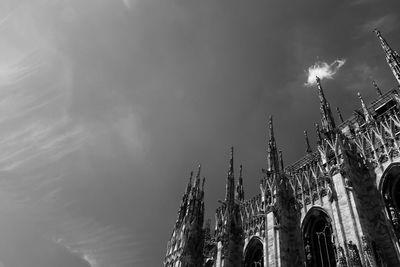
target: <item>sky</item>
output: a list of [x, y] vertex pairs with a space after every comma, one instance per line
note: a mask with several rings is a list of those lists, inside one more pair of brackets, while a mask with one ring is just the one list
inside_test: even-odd
[[161, 266], [183, 192], [191, 171], [202, 163], [202, 176], [206, 177], [205, 194], [206, 218], [213, 218], [219, 199], [223, 199], [230, 147], [235, 146], [235, 170], [243, 163], [245, 196], [250, 197], [258, 193], [261, 169], [266, 167], [267, 128], [269, 116], [273, 114], [276, 138], [286, 165], [294, 162], [305, 154], [304, 130], [308, 130], [311, 144], [315, 150], [314, 124], [320, 120], [314, 75], [320, 75], [325, 93], [333, 108], [339, 106], [344, 117], [349, 117], [355, 109], [360, 107], [357, 91], [368, 104], [377, 96], [370, 81], [375, 80], [384, 92], [397, 85], [386, 63], [384, 54], [372, 30], [377, 26], [394, 49], [400, 52], [400, 2], [395, 0], [310, 1], [266, 0], [107, 0], [0, 0], [0, 267], [151, 267]]

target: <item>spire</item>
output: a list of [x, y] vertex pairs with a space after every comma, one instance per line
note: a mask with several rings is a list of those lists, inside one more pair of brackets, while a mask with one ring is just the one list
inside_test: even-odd
[[273, 124], [273, 119], [271, 115], [269, 118], [269, 137], [270, 137], [268, 145], [268, 170], [271, 171], [275, 172], [279, 172], [279, 163], [277, 147], [274, 135]]
[[284, 169], [284, 165], [282, 152], [283, 151], [279, 150], [279, 155], [280, 167], [283, 172]]
[[244, 199], [244, 191], [243, 186], [242, 169], [242, 165], [240, 165], [240, 169], [239, 174], [238, 184], [236, 188], [237, 198], [239, 201], [243, 201]]
[[198, 167], [198, 169], [196, 177], [196, 181], [195, 183], [196, 187], [199, 186], [200, 180], [201, 168], [201, 164], [199, 164]]
[[[193, 173], [191, 171], [189, 182], [186, 190], [182, 198], [182, 202], [178, 213], [178, 217], [176, 222], [170, 239], [168, 243], [166, 258], [164, 266], [176, 265], [183, 266], [187, 266], [191, 264], [193, 266], [201, 266], [203, 259], [203, 251], [192, 249], [192, 247], [203, 247], [203, 237], [199, 238], [199, 233], [203, 233], [204, 211], [204, 193], [197, 188], [193, 187], [198, 186], [198, 182], [200, 174], [200, 166], [196, 177], [196, 181], [194, 186], [192, 179]], [[190, 244], [186, 241], [190, 239]]]
[[338, 114], [339, 118], [342, 124], [344, 121], [344, 119], [343, 118], [340, 110], [339, 107], [336, 107], [336, 110]]
[[233, 203], [235, 196], [235, 187], [234, 176], [233, 157], [234, 149], [235, 148], [231, 147], [230, 154], [229, 167], [228, 174], [226, 182], [226, 191], [225, 202], [229, 203]]
[[317, 75], [316, 78], [316, 80], [318, 88], [318, 95], [321, 103], [325, 103], [327, 102], [325, 97], [321, 84], [320, 79]]
[[269, 131], [270, 141], [275, 144], [274, 130], [273, 127], [273, 119], [272, 114], [269, 118]]
[[380, 89], [374, 80], [372, 80], [372, 83], [375, 88], [378, 95], [378, 96], [382, 96], [382, 93]]
[[191, 192], [191, 198], [197, 198], [198, 194], [200, 191], [200, 182], [201, 168], [201, 164], [199, 164], [195, 180], [193, 184], [192, 183], [193, 188]]
[[321, 85], [320, 78], [316, 76], [316, 80], [318, 89], [318, 94], [320, 101], [320, 109], [322, 118], [321, 119], [322, 124], [322, 128], [325, 133], [331, 132], [336, 128], [335, 124], [328, 101], [326, 99]]
[[361, 92], [358, 92], [358, 96], [361, 102], [362, 108], [363, 110], [364, 116], [366, 123], [368, 123], [372, 121], [373, 119], [366, 106], [360, 93]]
[[193, 178], [193, 171], [191, 171], [190, 174], [189, 181], [186, 188], [185, 192], [182, 197], [181, 203], [178, 212], [178, 217], [176, 223], [176, 225], [182, 223], [183, 219], [186, 215], [186, 211], [188, 207], [189, 204], [188, 201], [190, 195], [193, 187], [192, 176]]
[[306, 151], [307, 153], [311, 153], [312, 151], [311, 147], [310, 147], [308, 135], [307, 130], [305, 130], [304, 133], [306, 145]]
[[386, 40], [383, 38], [379, 30], [375, 29], [374, 30], [374, 31], [379, 39], [386, 56], [386, 60], [394, 75], [398, 83], [400, 84], [400, 57], [398, 53], [390, 47]]

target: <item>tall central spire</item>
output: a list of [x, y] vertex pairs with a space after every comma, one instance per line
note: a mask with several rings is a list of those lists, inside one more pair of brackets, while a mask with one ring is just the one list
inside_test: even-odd
[[332, 132], [335, 128], [335, 122], [328, 102], [326, 99], [321, 85], [320, 78], [316, 76], [316, 80], [318, 88], [318, 94], [320, 101], [320, 108], [322, 119], [321, 117], [322, 128], [325, 133]]
[[374, 31], [376, 34], [386, 55], [386, 60], [394, 75], [396, 79], [400, 86], [400, 57], [398, 53], [390, 47], [390, 46], [387, 42], [382, 36], [379, 30], [375, 29]]

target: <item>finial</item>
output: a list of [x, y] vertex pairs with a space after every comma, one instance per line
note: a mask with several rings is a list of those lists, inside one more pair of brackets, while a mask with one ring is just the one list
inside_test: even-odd
[[364, 102], [360, 92], [357, 92], [357, 95], [362, 103], [363, 105], [364, 103]]
[[239, 180], [242, 179], [242, 165], [240, 165], [239, 174]]
[[335, 129], [336, 128], [334, 119], [328, 102], [325, 97], [320, 81], [320, 77], [316, 76], [317, 85], [318, 89], [318, 95], [320, 102], [320, 107], [322, 128], [325, 134], [326, 133], [332, 133]]
[[382, 93], [380, 89], [374, 80], [372, 80], [372, 83], [375, 88], [378, 95], [378, 96], [382, 96]]
[[201, 177], [200, 176], [201, 170], [201, 164], [199, 164], [198, 167], [198, 171], [196, 177], [197, 178]]
[[273, 118], [272, 114], [269, 118], [269, 134], [270, 140], [274, 141], [274, 135], [273, 122]]
[[336, 107], [336, 110], [338, 114], [339, 118], [343, 124], [344, 120], [343, 118], [340, 110], [339, 107]]
[[307, 130], [306, 131], [305, 129], [304, 134], [306, 145], [306, 151], [307, 153], [311, 153], [312, 151], [311, 147], [310, 147], [308, 135]]
[[384, 39], [379, 30], [375, 29], [374, 31], [376, 34], [380, 42], [381, 46], [384, 51], [386, 56], [386, 60], [395, 78], [399, 85], [400, 85], [400, 56], [396, 51], [391, 48], [388, 42]]
[[366, 106], [360, 93], [359, 91], [357, 94], [361, 102], [362, 107], [365, 119], [365, 120], [368, 124], [372, 119], [372, 118]]
[[380, 31], [376, 28], [373, 30], [374, 34], [375, 32], [377, 36], [380, 37], [381, 35]]

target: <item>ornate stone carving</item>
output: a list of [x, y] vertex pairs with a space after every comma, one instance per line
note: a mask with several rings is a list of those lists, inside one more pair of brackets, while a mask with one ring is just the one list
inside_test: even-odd
[[351, 266], [358, 267], [362, 267], [361, 261], [358, 249], [356, 245], [351, 241], [348, 242], [349, 258], [349, 262]]
[[346, 188], [351, 189], [352, 189], [352, 183], [348, 177], [346, 177], [345, 176], [344, 181]]
[[343, 247], [339, 246], [338, 245], [337, 254], [337, 263], [338, 267], [347, 267], [346, 257], [345, 256]]
[[311, 250], [310, 242], [309, 238], [306, 238], [305, 252], [307, 265], [311, 264], [312, 257]]

